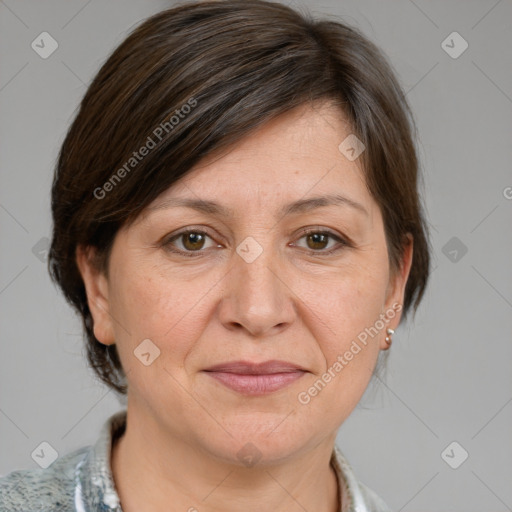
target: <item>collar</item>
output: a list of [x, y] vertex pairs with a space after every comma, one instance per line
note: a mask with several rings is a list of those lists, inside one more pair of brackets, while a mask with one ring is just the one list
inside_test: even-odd
[[112, 415], [103, 425], [99, 437], [86, 458], [77, 465], [75, 472], [75, 505], [77, 512], [88, 512], [92, 510], [104, 512], [122, 512], [119, 497], [116, 490], [111, 469], [111, 455], [112, 445], [116, 438], [123, 434], [126, 426], [126, 409]]

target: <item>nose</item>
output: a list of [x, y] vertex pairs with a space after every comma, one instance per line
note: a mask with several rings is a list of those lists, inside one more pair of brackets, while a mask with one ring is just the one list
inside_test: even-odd
[[226, 277], [222, 298], [219, 305], [219, 318], [223, 325], [230, 330], [244, 330], [254, 337], [268, 336], [281, 332], [291, 324], [296, 314], [295, 295], [290, 287], [289, 278], [278, 258], [270, 249], [266, 249], [253, 261], [247, 261], [237, 253], [233, 253], [233, 263], [230, 271]]

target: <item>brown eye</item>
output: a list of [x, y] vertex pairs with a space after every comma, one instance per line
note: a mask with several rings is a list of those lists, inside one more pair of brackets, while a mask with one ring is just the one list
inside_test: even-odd
[[[324, 255], [328, 255], [338, 251], [346, 247], [351, 247], [351, 244], [336, 234], [328, 231], [308, 230], [299, 240], [305, 239], [306, 246], [297, 245], [309, 250], [309, 254]], [[331, 245], [330, 242], [334, 242]]]
[[180, 235], [184, 248], [192, 251], [201, 249], [204, 245], [205, 237], [203, 233], [195, 232], [190, 232], [188, 233], [184, 233]]
[[206, 232], [199, 230], [189, 230], [176, 234], [163, 243], [163, 245], [168, 251], [188, 256], [198, 256], [206, 252], [204, 249], [209, 247], [205, 245], [208, 239], [210, 239], [210, 247], [214, 247], [213, 239]]
[[316, 250], [320, 250], [325, 249], [329, 241], [330, 236], [326, 234], [322, 233], [315, 233], [306, 235], [307, 240], [309, 248]]

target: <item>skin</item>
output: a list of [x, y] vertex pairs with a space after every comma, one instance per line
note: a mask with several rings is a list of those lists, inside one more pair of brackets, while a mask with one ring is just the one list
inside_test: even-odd
[[[108, 278], [90, 264], [91, 250], [77, 249], [77, 261], [84, 280], [96, 338], [104, 344], [116, 343], [129, 385], [127, 430], [112, 451], [112, 472], [125, 512], [183, 510], [200, 512], [254, 510], [335, 512], [338, 508], [336, 476], [329, 464], [338, 428], [354, 409], [370, 381], [380, 350], [387, 350], [385, 330], [399, 325], [400, 312], [349, 361], [307, 404], [300, 403], [297, 396], [313, 386], [366, 327], [374, 326], [380, 315], [402, 303], [412, 257], [412, 241], [404, 249], [401, 269], [390, 271], [383, 221], [379, 207], [367, 190], [359, 160], [349, 161], [337, 147], [352, 131], [339, 110], [327, 103], [314, 108], [304, 105], [267, 123], [228, 151], [208, 157], [160, 196], [128, 227], [117, 232], [110, 259]], [[287, 388], [261, 396], [245, 396], [225, 387], [201, 370], [213, 365], [232, 360], [264, 361], [272, 359], [290, 361], [308, 370]], [[358, 203], [366, 212], [347, 204], [330, 205], [284, 216], [276, 214], [285, 203], [335, 192]], [[170, 198], [210, 199], [232, 209], [233, 215], [225, 217], [181, 206], [163, 207]], [[133, 352], [148, 337], [161, 352], [149, 366], [143, 365]], [[250, 264], [235, 251], [248, 236], [261, 245], [262, 253]], [[250, 468], [236, 455], [248, 442], [261, 459]], [[207, 232], [206, 238], [170, 237], [188, 227]], [[304, 233], [306, 227], [335, 235], [319, 240]], [[172, 248], [194, 254], [190, 257], [171, 252]], [[350, 245], [341, 245], [335, 237], [347, 240]], [[328, 256], [324, 253], [336, 247], [340, 249]]]

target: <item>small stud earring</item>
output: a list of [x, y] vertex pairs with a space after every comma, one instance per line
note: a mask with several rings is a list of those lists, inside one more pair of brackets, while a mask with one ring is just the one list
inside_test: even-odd
[[391, 345], [392, 341], [392, 335], [393, 335], [395, 331], [392, 329], [388, 328], [387, 331], [387, 335], [385, 339], [386, 344], [388, 349]]

